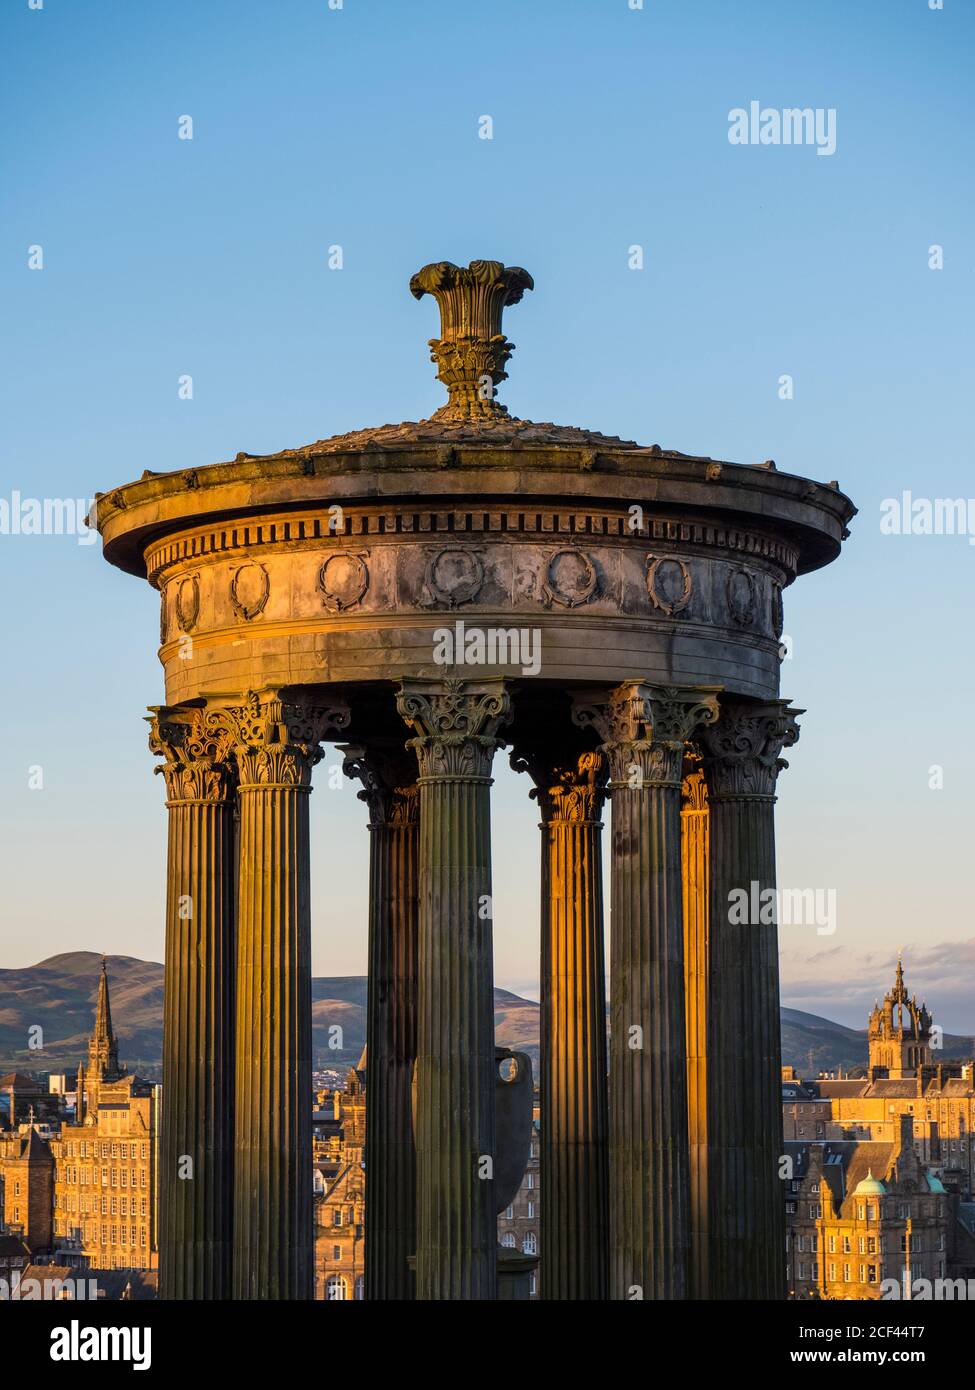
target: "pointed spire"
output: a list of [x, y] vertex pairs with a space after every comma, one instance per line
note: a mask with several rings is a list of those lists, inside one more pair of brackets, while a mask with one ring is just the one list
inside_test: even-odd
[[122, 1074], [118, 1059], [118, 1044], [113, 1032], [107, 974], [107, 959], [103, 955], [101, 975], [99, 981], [95, 1026], [89, 1045], [89, 1071], [94, 1081], [116, 1081]]

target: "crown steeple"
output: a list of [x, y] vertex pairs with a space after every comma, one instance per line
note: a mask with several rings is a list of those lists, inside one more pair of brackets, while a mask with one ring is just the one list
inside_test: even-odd
[[917, 1074], [919, 1068], [931, 1064], [931, 1015], [923, 1003], [918, 1004], [915, 996], [909, 994], [905, 984], [901, 953], [899, 950], [894, 985], [886, 994], [882, 1004], [876, 1005], [870, 1016], [868, 1031], [871, 1075], [900, 1079]]

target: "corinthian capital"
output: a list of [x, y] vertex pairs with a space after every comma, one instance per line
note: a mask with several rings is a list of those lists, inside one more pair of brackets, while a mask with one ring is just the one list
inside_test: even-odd
[[421, 779], [485, 780], [489, 778], [494, 753], [501, 742], [496, 736], [498, 730], [511, 716], [511, 701], [503, 681], [477, 682], [447, 680], [440, 682], [404, 681], [396, 698], [398, 713], [417, 735], [407, 744], [417, 752]]
[[528, 772], [534, 784], [531, 795], [538, 803], [544, 825], [562, 821], [577, 824], [598, 824], [605, 798], [608, 767], [605, 757], [598, 751], [586, 751], [576, 756], [570, 753], [561, 754], [528, 748], [514, 751], [509, 760], [515, 772]]
[[593, 729], [601, 741], [601, 749], [609, 763], [610, 787], [639, 787], [655, 785], [680, 786], [682, 761], [685, 743], [700, 725], [713, 723], [718, 716], [717, 687], [678, 688], [653, 686], [642, 682], [626, 682], [609, 693], [581, 694], [574, 699], [572, 718], [579, 727]]
[[151, 707], [148, 721], [150, 725], [149, 746], [153, 754], [166, 760], [153, 770], [164, 775], [167, 792], [167, 803], [225, 802], [232, 792], [234, 783], [229, 741], [226, 737], [212, 734], [204, 728], [203, 709], [189, 705], [168, 707]]
[[283, 697], [277, 692], [249, 692], [242, 703], [216, 701], [207, 705], [203, 718], [205, 728], [214, 736], [227, 738], [237, 764], [239, 785], [242, 790], [261, 787], [310, 788], [312, 769], [323, 755], [320, 743], [331, 734], [345, 729], [350, 721], [350, 713], [344, 701], [337, 699], [315, 702]]
[[343, 755], [343, 774], [351, 779], [359, 780], [364, 788], [356, 794], [368, 806], [370, 830], [388, 826], [397, 828], [409, 826], [418, 820], [419, 806], [417, 779], [418, 771], [417, 760], [401, 742], [371, 742], [363, 745], [342, 745], [338, 749]]
[[780, 757], [782, 749], [794, 745], [800, 736], [797, 717], [806, 711], [791, 708], [787, 699], [766, 704], [722, 703], [719, 722], [697, 734], [710, 798], [755, 797], [763, 798], [774, 797], [778, 772], [789, 764]]

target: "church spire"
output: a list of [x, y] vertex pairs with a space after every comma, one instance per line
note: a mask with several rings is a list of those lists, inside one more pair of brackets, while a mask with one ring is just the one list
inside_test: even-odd
[[101, 975], [99, 981], [95, 1026], [89, 1045], [89, 1075], [99, 1081], [115, 1081], [123, 1074], [118, 1060], [118, 1044], [113, 1031], [110, 1004], [106, 959], [103, 955]]

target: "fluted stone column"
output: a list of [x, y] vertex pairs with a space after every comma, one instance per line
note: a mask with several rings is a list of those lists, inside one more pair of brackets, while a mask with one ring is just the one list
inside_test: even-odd
[[580, 695], [573, 712], [577, 723], [594, 726], [609, 764], [612, 814], [611, 883], [610, 1201], [611, 1262], [609, 1295], [615, 1299], [684, 1299], [687, 1295], [689, 1246], [688, 1151], [680, 843], [680, 787], [684, 743], [699, 723], [717, 717], [714, 689], [673, 690], [631, 681], [599, 700]]
[[249, 696], [245, 704], [227, 707], [209, 717], [230, 733], [239, 782], [239, 869], [237, 937], [234, 1294], [235, 1299], [312, 1299], [314, 1286], [312, 1206], [312, 1082], [310, 896], [308, 805], [312, 768], [321, 756], [320, 739], [348, 724], [348, 712], [342, 704], [314, 707], [288, 702], [272, 692]]
[[234, 1033], [234, 995], [232, 770], [228, 764], [226, 740], [206, 733], [200, 710], [176, 707], [153, 710], [149, 747], [163, 757], [169, 819], [163, 1041], [163, 1111], [160, 1136], [159, 1221], [160, 1293], [171, 1300], [211, 1300], [231, 1297], [232, 1243]]
[[511, 766], [532, 776], [541, 816], [541, 998], [540, 1002], [541, 1114], [540, 1296], [546, 1300], [605, 1300], [608, 1296], [609, 1221], [606, 996], [602, 906], [601, 815], [605, 794], [606, 762], [599, 752], [559, 753], [536, 746], [516, 749]]
[[510, 700], [502, 682], [404, 682], [397, 699], [398, 711], [417, 735], [411, 742], [419, 762], [420, 814], [418, 995], [416, 1103], [417, 1215], [416, 1295], [419, 1300], [494, 1300], [497, 1288], [497, 1238], [494, 1172], [495, 1152], [495, 1080], [489, 787], [497, 731], [510, 715]]
[[419, 794], [416, 761], [400, 741], [394, 748], [376, 743], [345, 749], [344, 772], [364, 782], [359, 796], [369, 808], [370, 862], [367, 1037], [365, 1292], [367, 1299], [406, 1300], [414, 1297], [414, 1276], [407, 1261], [416, 1252], [416, 1166], [412, 1119], [412, 1070], [416, 1055]]
[[776, 883], [773, 809], [781, 749], [797, 740], [796, 711], [784, 701], [763, 705], [723, 702], [719, 724], [699, 734], [710, 810], [710, 863], [711, 885], [708, 1017], [708, 1168], [710, 1251], [710, 1297], [717, 1299], [778, 1299], [785, 1293], [785, 1221], [779, 1167], [782, 1150], [781, 1067], [777, 916], [761, 899]]
[[707, 1147], [707, 1010], [709, 883], [708, 872], [709, 817], [706, 786], [699, 759], [685, 759], [681, 811], [681, 852], [684, 947], [685, 1021], [686, 1026], [689, 1159], [690, 1273], [689, 1296], [696, 1299], [708, 1298]]

